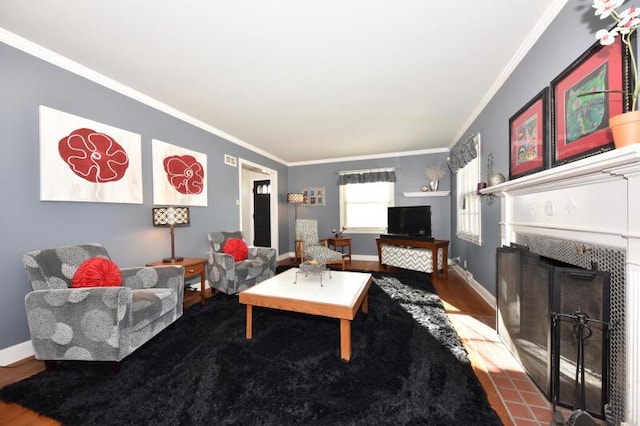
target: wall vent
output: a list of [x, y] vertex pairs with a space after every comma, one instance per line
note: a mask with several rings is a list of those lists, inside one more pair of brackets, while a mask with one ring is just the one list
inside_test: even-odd
[[237, 158], [233, 156], [226, 154], [224, 156], [224, 162], [225, 164], [233, 167], [237, 167]]

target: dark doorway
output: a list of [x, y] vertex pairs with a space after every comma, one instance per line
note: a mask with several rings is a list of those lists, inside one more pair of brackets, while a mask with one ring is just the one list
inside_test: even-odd
[[270, 180], [259, 180], [253, 182], [253, 192], [254, 208], [253, 217], [254, 237], [253, 246], [271, 247], [271, 229], [270, 224], [271, 220], [270, 215]]

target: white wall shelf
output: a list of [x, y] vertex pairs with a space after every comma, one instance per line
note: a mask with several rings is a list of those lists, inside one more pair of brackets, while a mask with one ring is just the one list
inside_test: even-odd
[[450, 191], [426, 191], [424, 192], [403, 192], [404, 197], [442, 197], [448, 196], [450, 193]]

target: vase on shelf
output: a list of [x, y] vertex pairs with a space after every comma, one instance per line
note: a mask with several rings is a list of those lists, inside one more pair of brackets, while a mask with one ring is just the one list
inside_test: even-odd
[[429, 186], [432, 192], [433, 190], [434, 192], [438, 190], [439, 181], [437, 180], [433, 181], [431, 181], [429, 182]]
[[505, 176], [503, 174], [498, 172], [494, 172], [488, 176], [487, 181], [488, 186], [494, 186], [505, 182], [506, 180]]
[[493, 153], [489, 153], [487, 161], [487, 186], [492, 186], [500, 184], [505, 182], [506, 180], [505, 176], [501, 173], [495, 172], [493, 168], [494, 162], [494, 158]]
[[609, 124], [612, 134], [615, 147], [620, 148], [627, 146], [631, 144], [640, 143], [640, 111], [632, 111], [610, 117]]

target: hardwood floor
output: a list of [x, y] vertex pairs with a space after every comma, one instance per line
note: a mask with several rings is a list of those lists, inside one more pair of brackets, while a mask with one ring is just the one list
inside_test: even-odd
[[[468, 351], [475, 372], [483, 386], [493, 407], [499, 415], [506, 426], [514, 424], [512, 418], [481, 357], [470, 343], [471, 336], [466, 336], [461, 333], [464, 329], [462, 319], [465, 318], [480, 322], [490, 328], [494, 328], [495, 320], [495, 311], [465, 283], [461, 277], [454, 273], [449, 273], [448, 278], [435, 281], [434, 285], [439, 294], [452, 321], [459, 333]], [[0, 401], [0, 425], [58, 425], [59, 423], [15, 404], [7, 404]], [[0, 368], [0, 387], [23, 379], [44, 370], [44, 363], [32, 358], [17, 362], [8, 368]], [[377, 271], [381, 270], [377, 262], [353, 260], [347, 263], [347, 268], [371, 271]], [[288, 260], [279, 264], [288, 264]]]

